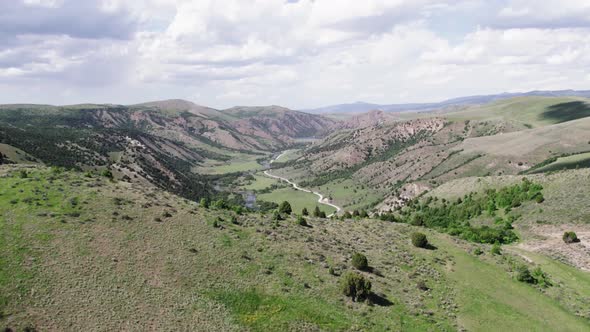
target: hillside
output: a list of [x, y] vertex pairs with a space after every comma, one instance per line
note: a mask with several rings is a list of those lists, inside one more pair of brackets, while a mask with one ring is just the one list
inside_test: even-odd
[[110, 170], [115, 177], [152, 183], [192, 199], [215, 195], [213, 190], [215, 178], [205, 175], [217, 172], [211, 170], [230, 161], [243, 160], [245, 165], [251, 165], [270, 151], [286, 148], [293, 145], [299, 137], [320, 135], [334, 122], [319, 116], [282, 109], [279, 114], [275, 107], [248, 117], [201, 106], [182, 100], [167, 100], [127, 106], [87, 104], [64, 106], [34, 105], [0, 105], [0, 151], [3, 155], [3, 162], [32, 162], [78, 169], [98, 171]]
[[[292, 217], [278, 223], [261, 214], [238, 214], [229, 210], [203, 208], [151, 186], [111, 181], [103, 177], [87, 177], [82, 173], [10, 165], [0, 167], [0, 222], [2, 261], [0, 268], [0, 325], [15, 329], [59, 330], [196, 329], [205, 331], [332, 330], [488, 330], [492, 329], [581, 331], [588, 328], [590, 276], [540, 254], [530, 253], [531, 263], [506, 249], [502, 255], [490, 255], [488, 245], [475, 245], [425, 228], [376, 220], [358, 220], [354, 222], [308, 218], [309, 226], [298, 226]], [[350, 258], [355, 251], [367, 255], [370, 269], [357, 272], [372, 282], [370, 302], [353, 302], [342, 294], [339, 285], [347, 271], [353, 271]], [[541, 267], [555, 286], [545, 288], [516, 281], [514, 267], [519, 264]], [[417, 230], [425, 232], [431, 245], [430, 250], [411, 246], [408, 235]], [[482, 255], [472, 254], [475, 248], [485, 249]], [[511, 319], [497, 320], [508, 311]]]
[[462, 97], [450, 99], [441, 102], [427, 103], [389, 104], [378, 104], [362, 102], [358, 102], [346, 104], [340, 104], [305, 110], [306, 112], [322, 114], [353, 113], [362, 113], [374, 110], [381, 110], [387, 112], [405, 112], [428, 111], [459, 108], [476, 105], [483, 105], [499, 101], [521, 97], [571, 97], [590, 98], [590, 91], [586, 90], [557, 90], [555, 91], [532, 91], [520, 93], [507, 93], [487, 95], [482, 95]]
[[[459, 111], [417, 113], [400, 116], [406, 120], [385, 117], [388, 113], [377, 111], [349, 118], [339, 125], [351, 129], [338, 131], [302, 151], [297, 159], [286, 164], [276, 172], [316, 189], [321, 189], [338, 203], [351, 210], [361, 208], [371, 209], [384, 199], [384, 204], [377, 205], [379, 209], [399, 204], [423, 192], [451, 180], [464, 177], [521, 173], [562, 156], [590, 151], [590, 109], [585, 99], [576, 97], [536, 97], [526, 96], [497, 101], [481, 106], [471, 106]], [[583, 159], [570, 167], [587, 165]]]

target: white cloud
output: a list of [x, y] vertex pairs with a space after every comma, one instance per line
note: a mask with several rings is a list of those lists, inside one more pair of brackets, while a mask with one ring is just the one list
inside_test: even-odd
[[0, 51], [0, 84], [12, 83], [0, 90], [0, 102], [81, 102], [105, 98], [102, 102], [135, 102], [160, 98], [201, 98], [195, 102], [220, 107], [241, 103], [264, 104], [269, 101], [297, 108], [367, 99], [371, 102], [431, 101], [461, 95], [544, 88], [585, 88], [590, 61], [590, 2], [568, 0], [558, 1], [507, 0], [501, 3], [478, 0], [445, 1], [441, 0], [348, 0], [332, 1], [302, 0], [295, 2], [280, 0], [150, 0], [140, 1], [106, 0], [25, 0], [0, 3]]

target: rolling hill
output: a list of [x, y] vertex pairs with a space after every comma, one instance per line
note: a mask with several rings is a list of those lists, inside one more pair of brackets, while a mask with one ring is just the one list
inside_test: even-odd
[[[578, 331], [587, 329], [590, 275], [533, 251], [506, 247], [501, 255], [489, 254], [489, 245], [469, 243], [435, 231], [414, 226], [377, 220], [340, 221], [309, 218], [309, 227], [297, 225], [292, 217], [277, 223], [268, 216], [257, 214], [240, 215], [225, 209], [206, 209], [151, 186], [86, 176], [82, 172], [57, 171], [42, 167], [9, 166], [0, 166], [0, 220], [2, 263], [0, 267], [0, 324], [8, 328], [47, 330], [194, 329], [206, 331], [329, 330], [488, 330], [493, 329]], [[352, 301], [342, 294], [341, 283], [347, 272], [358, 273], [372, 283], [370, 303]], [[516, 266], [540, 267], [554, 286], [531, 285], [516, 280]], [[423, 231], [432, 245], [430, 249], [415, 248], [408, 238], [415, 231]], [[356, 252], [366, 255], [371, 269], [360, 271], [351, 266], [351, 255]], [[497, 321], [508, 312], [511, 319]], [[548, 202], [554, 197], [547, 193]]]

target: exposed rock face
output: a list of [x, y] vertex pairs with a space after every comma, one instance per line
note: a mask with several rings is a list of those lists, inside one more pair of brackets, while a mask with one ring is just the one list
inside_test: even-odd
[[325, 171], [350, 167], [379, 156], [396, 147], [396, 145], [407, 141], [419, 133], [429, 136], [441, 130], [444, 126], [444, 120], [433, 118], [431, 119], [421, 119], [403, 122], [392, 123], [386, 126], [372, 126], [339, 133], [329, 137], [320, 144], [312, 148], [305, 154], [305, 158], [316, 163], [318, 169]]
[[399, 191], [399, 194], [394, 194], [390, 196], [385, 198], [376, 208], [377, 208], [378, 213], [389, 212], [394, 210], [395, 208], [404, 206], [408, 201], [414, 198], [431, 189], [431, 187], [425, 184], [417, 183], [408, 183], [403, 185]]

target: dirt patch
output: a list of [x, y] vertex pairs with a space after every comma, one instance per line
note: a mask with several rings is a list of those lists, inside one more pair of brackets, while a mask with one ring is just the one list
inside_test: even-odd
[[[545, 225], [534, 228], [532, 232], [536, 235], [535, 239], [529, 240], [518, 245], [517, 247], [530, 251], [546, 254], [566, 263], [586, 271], [590, 271], [590, 230], [586, 227], [582, 225]], [[565, 231], [575, 231], [581, 242], [568, 244], [564, 243], [562, 237]]]

